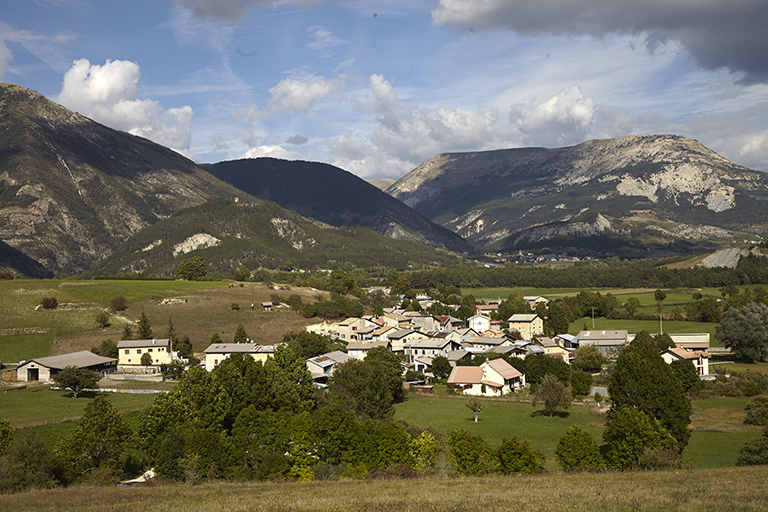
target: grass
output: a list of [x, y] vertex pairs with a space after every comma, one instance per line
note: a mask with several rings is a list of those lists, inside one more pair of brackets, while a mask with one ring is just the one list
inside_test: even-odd
[[[474, 423], [472, 411], [465, 406], [469, 397], [447, 396], [427, 397], [410, 394], [408, 400], [396, 406], [396, 418], [423, 427], [431, 427], [445, 435], [458, 428], [464, 428], [469, 431], [481, 435], [494, 446], [499, 446], [503, 437], [516, 434], [522, 439], [528, 440], [532, 448], [541, 450], [547, 458], [546, 469], [550, 471], [558, 470], [555, 454], [556, 445], [569, 426], [577, 425], [590, 432], [598, 444], [602, 444], [602, 428], [597, 427], [589, 407], [575, 404], [564, 414], [550, 418], [537, 413], [530, 403], [490, 399], [484, 399], [478, 423]], [[734, 466], [739, 448], [748, 440], [761, 436], [762, 428], [743, 424], [745, 414], [744, 407], [749, 398], [712, 398], [692, 401], [693, 409], [691, 420], [692, 435], [683, 455], [684, 461], [697, 469], [727, 466]]]
[[49, 354], [50, 350], [51, 342], [53, 338], [53, 333], [48, 333], [44, 334], [14, 335], [0, 336], [0, 361], [9, 362], [19, 362], [23, 360], [28, 360], [37, 357], [41, 357], [40, 354]]
[[[260, 283], [247, 283], [242, 286], [230, 282], [144, 281], [108, 281], [13, 280], [0, 282], [0, 310], [3, 314], [0, 330], [0, 360], [6, 363], [81, 350], [89, 350], [106, 339], [121, 340], [123, 327], [128, 323], [135, 325], [143, 311], [148, 316], [155, 337], [166, 337], [169, 319], [172, 319], [178, 336], [189, 336], [196, 351], [200, 352], [209, 345], [211, 336], [217, 332], [224, 342], [231, 341], [238, 325], [243, 324], [250, 338], [260, 344], [274, 344], [288, 332], [301, 330], [315, 319], [306, 319], [286, 308], [264, 313], [259, 306], [261, 302], [270, 301], [272, 293], [284, 296], [297, 293], [306, 301], [313, 301], [320, 292], [305, 288], [297, 288], [275, 291]], [[125, 297], [129, 306], [127, 310], [111, 316], [109, 326], [103, 330], [95, 321], [97, 313], [106, 309], [111, 300], [119, 296]], [[43, 297], [56, 297], [61, 307], [54, 310], [35, 310]], [[232, 303], [240, 304], [240, 310], [232, 310]], [[173, 299], [172, 304], [161, 299]]]
[[723, 468], [693, 471], [559, 474], [556, 478], [546, 474], [538, 476], [438, 478], [415, 480], [348, 480], [335, 482], [281, 483], [231, 483], [215, 482], [190, 487], [185, 485], [137, 487], [133, 488], [82, 486], [9, 495], [2, 498], [4, 508], [18, 512], [101, 511], [151, 510], [155, 512], [226, 512], [234, 511], [305, 512], [316, 511], [419, 512], [466, 511], [505, 512], [511, 510], [534, 510], [544, 512], [616, 511], [621, 510], [654, 511], [694, 511], [723, 512], [768, 510], [768, 466], [743, 468]]
[[[23, 388], [15, 388], [5, 385], [0, 388], [0, 417], [9, 421], [17, 428], [23, 427], [55, 424], [81, 417], [93, 393], [82, 393], [78, 399], [71, 399], [71, 391], [51, 390], [49, 386], [39, 384]], [[122, 413], [139, 410], [147, 407], [154, 398], [152, 394], [104, 393], [108, 400]]]

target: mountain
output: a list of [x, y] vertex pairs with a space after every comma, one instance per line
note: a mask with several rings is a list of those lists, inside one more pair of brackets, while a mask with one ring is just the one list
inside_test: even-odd
[[467, 153], [441, 154], [425, 162], [388, 188], [387, 192], [432, 220], [460, 234], [478, 248], [504, 252], [522, 249], [553, 249], [628, 256], [674, 254], [711, 251], [722, 246], [757, 239], [756, 233], [764, 233], [768, 216], [768, 175], [733, 164], [696, 141], [681, 136], [661, 135], [631, 135], [614, 139], [591, 140], [575, 146], [555, 149], [526, 148]]
[[[244, 194], [198, 168], [194, 163], [173, 151], [142, 138], [108, 128], [54, 103], [37, 93], [12, 84], [0, 84], [0, 240], [57, 275], [82, 272], [103, 259], [134, 234], [183, 208], [203, 203], [213, 196], [233, 197]], [[9, 264], [8, 251], [1, 251], [0, 264]]]
[[316, 162], [290, 161], [268, 158], [228, 161], [202, 166], [207, 172], [255, 197], [272, 201], [303, 216], [314, 219], [339, 228], [364, 227], [391, 238], [415, 241], [427, 245], [460, 253], [472, 251], [472, 246], [460, 236], [450, 230], [432, 222], [399, 201], [353, 174], [331, 165]]
[[320, 227], [314, 222], [282, 208], [272, 202], [256, 199], [248, 201], [214, 198], [201, 205], [183, 209], [134, 235], [109, 257], [95, 267], [94, 273], [110, 275], [141, 272], [160, 277], [173, 276], [180, 261], [193, 256], [200, 256], [208, 262], [211, 271], [230, 276], [243, 264], [250, 269], [271, 268], [327, 269], [350, 265], [361, 267], [387, 266], [393, 268], [405, 268], [410, 264], [430, 264], [457, 263], [459, 258], [446, 252], [414, 242], [388, 238], [364, 228], [346, 228]]

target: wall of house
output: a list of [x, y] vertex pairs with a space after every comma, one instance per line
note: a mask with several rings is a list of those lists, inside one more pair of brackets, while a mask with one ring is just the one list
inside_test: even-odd
[[165, 346], [146, 346], [148, 347], [126, 348], [119, 349], [118, 360], [118, 365], [140, 365], [141, 356], [145, 353], [149, 353], [152, 358], [153, 365], [170, 364], [172, 361], [172, 355]]

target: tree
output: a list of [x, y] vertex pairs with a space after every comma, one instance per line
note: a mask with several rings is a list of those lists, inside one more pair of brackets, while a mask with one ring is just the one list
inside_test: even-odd
[[11, 423], [7, 420], [0, 418], [0, 456], [10, 446], [15, 430]]
[[444, 356], [437, 356], [433, 359], [431, 368], [433, 376], [437, 379], [447, 379], [451, 372], [452, 368], [448, 359]]
[[171, 347], [174, 352], [179, 350], [178, 344], [178, 340], [177, 335], [175, 331], [175, 327], [171, 317], [169, 315], [168, 321], [168, 325], [166, 333], [166, 337], [171, 341]]
[[176, 380], [180, 379], [184, 371], [184, 365], [181, 361], [177, 360], [173, 360], [170, 364], [162, 364], [160, 368], [163, 376], [164, 380], [169, 379]]
[[752, 362], [768, 360], [768, 306], [762, 303], [751, 302], [741, 307], [729, 309], [723, 313], [721, 322], [716, 327], [716, 337], [738, 357]]
[[119, 296], [111, 300], [110, 305], [110, 309], [115, 312], [123, 311], [127, 309], [127, 302], [125, 298], [121, 296]]
[[532, 403], [535, 408], [538, 403], [544, 403], [544, 410], [551, 418], [555, 412], [561, 409], [569, 409], [573, 398], [564, 385], [553, 376], [547, 373], [537, 388]]
[[116, 359], [118, 358], [118, 353], [117, 344], [109, 339], [105, 339], [107, 340], [102, 340], [101, 344], [97, 347], [93, 347], [91, 351], [99, 355]]
[[458, 475], [484, 475], [494, 473], [497, 463], [497, 457], [494, 449], [481, 435], [473, 434], [462, 428], [451, 431], [448, 437], [449, 456], [454, 472]]
[[675, 375], [681, 383], [683, 390], [687, 393], [699, 391], [702, 387], [702, 382], [698, 375], [697, 371], [693, 362], [688, 360], [679, 359], [671, 363], [670, 367], [673, 371]]
[[138, 325], [138, 333], [139, 339], [150, 340], [148, 339], [153, 339], [153, 331], [146, 314], [144, 311], [142, 311]]
[[234, 279], [241, 282], [250, 280], [251, 276], [250, 270], [245, 265], [241, 265], [239, 269], [234, 273]]
[[176, 271], [176, 277], [190, 281], [199, 280], [207, 275], [207, 263], [202, 257], [197, 256], [187, 259], [180, 263]]
[[604, 441], [608, 446], [606, 461], [610, 466], [620, 469], [628, 469], [637, 463], [647, 449], [661, 448], [671, 450], [678, 451], [678, 443], [662, 425], [654, 418], [649, 416], [642, 411], [629, 407], [625, 407], [615, 412], [611, 417], [610, 422], [603, 434]]
[[633, 317], [637, 311], [640, 306], [640, 300], [636, 297], [631, 297], [626, 300], [624, 307], [629, 314]]
[[234, 343], [247, 343], [248, 337], [247, 333], [244, 328], [242, 324], [238, 324], [233, 340]]
[[405, 277], [400, 277], [398, 278], [396, 283], [391, 287], [390, 292], [391, 295], [402, 295], [408, 298], [410, 298], [414, 295], [411, 286], [411, 282]]
[[608, 387], [614, 413], [623, 408], [631, 408], [639, 410], [659, 421], [678, 443], [678, 448], [681, 452], [687, 444], [691, 434], [688, 428], [691, 412], [691, 404], [680, 382], [669, 365], [664, 362], [657, 349], [656, 341], [645, 331], [641, 331], [630, 345], [624, 349], [618, 359]]
[[291, 333], [287, 334], [283, 337], [283, 342], [287, 342], [289, 347], [299, 356], [305, 359], [309, 359], [326, 353], [329, 349], [329, 339], [316, 333], [305, 331], [298, 334]]
[[590, 434], [579, 426], [571, 426], [560, 439], [555, 452], [560, 466], [563, 470], [568, 471], [597, 468], [603, 465], [603, 460], [599, 448], [597, 444]]
[[589, 372], [600, 372], [605, 359], [596, 345], [586, 345], [584, 346], [580, 346], [576, 351], [573, 366], [574, 370], [579, 370]]
[[129, 441], [133, 435], [127, 423], [120, 415], [116, 408], [102, 395], [97, 395], [86, 407], [83, 417], [78, 421], [75, 431], [71, 436], [61, 439], [55, 449], [61, 459], [65, 461], [68, 470], [78, 477], [95, 468], [108, 468], [114, 471], [119, 469], [121, 456], [128, 446]]
[[97, 325], [103, 329], [109, 325], [109, 316], [105, 311], [101, 311], [97, 313], [95, 320]]
[[61, 387], [70, 389], [73, 393], [73, 398], [77, 398], [79, 393], [84, 389], [95, 387], [100, 379], [100, 374], [95, 371], [83, 368], [79, 368], [75, 366], [68, 366], [52, 376], [52, 379]]
[[545, 328], [550, 335], [554, 335], [567, 333], [569, 328], [570, 320], [567, 312], [562, 308], [558, 302], [549, 303], [547, 310], [547, 316], [545, 322]]
[[497, 456], [499, 461], [498, 470], [504, 474], [534, 474], [543, 472], [544, 468], [545, 456], [541, 451], [531, 449], [527, 440], [521, 441], [517, 435], [513, 435], [511, 439], [504, 437], [500, 446], [497, 452]]
[[593, 382], [593, 378], [591, 374], [586, 372], [580, 371], [575, 371], [572, 376], [572, 391], [575, 397], [579, 395], [584, 396], [588, 395], [591, 389]]
[[411, 441], [410, 454], [413, 469], [422, 474], [430, 474], [434, 473], [437, 456], [440, 450], [440, 443], [431, 432], [424, 431], [416, 438]]
[[27, 428], [19, 430], [14, 436], [11, 443], [4, 453], [0, 454], [0, 494], [12, 493], [36, 489], [47, 489], [56, 487], [58, 483], [56, 479], [57, 468], [47, 445], [37, 430]]
[[45, 309], [56, 309], [58, 306], [58, 302], [56, 298], [57, 297], [47, 297], [42, 299], [40, 305]]
[[140, 364], [144, 366], [151, 366], [153, 362], [152, 357], [149, 353], [145, 352], [146, 353], [143, 353], [140, 359]]
[[736, 461], [736, 466], [761, 465], [768, 465], [768, 426], [766, 426], [761, 437], [747, 441], [739, 450], [739, 454]]
[[133, 331], [131, 325], [127, 324], [123, 326], [123, 331], [121, 336], [121, 340], [132, 340], [133, 338]]
[[483, 406], [482, 402], [478, 398], [473, 398], [468, 401], [465, 405], [474, 413], [474, 422], [477, 423], [479, 418], [479, 412], [482, 410]]

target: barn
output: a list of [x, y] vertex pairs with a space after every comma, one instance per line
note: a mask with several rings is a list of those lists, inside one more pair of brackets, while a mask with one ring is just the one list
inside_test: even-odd
[[26, 361], [17, 368], [17, 379], [20, 381], [33, 381], [52, 382], [52, 376], [68, 366], [75, 366], [79, 368], [85, 368], [99, 372], [108, 371], [113, 371], [117, 363], [117, 359], [100, 356], [89, 351], [81, 351], [70, 353], [38, 358]]

